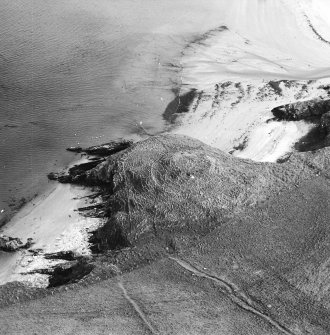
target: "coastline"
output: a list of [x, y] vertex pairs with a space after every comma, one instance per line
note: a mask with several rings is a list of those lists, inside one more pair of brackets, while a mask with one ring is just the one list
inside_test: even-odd
[[[327, 298], [327, 283], [313, 282], [320, 275], [323, 279], [327, 272], [323, 265], [314, 273], [314, 259], [327, 265], [328, 239], [310, 238], [328, 232], [329, 206], [329, 174], [330, 150], [326, 148], [314, 153], [294, 154], [283, 164], [261, 163], [233, 157], [188, 136], [166, 134], [151, 137], [119, 152], [94, 168], [82, 171], [79, 175], [69, 173], [64, 180], [91, 185], [108, 185], [104, 195], [109, 196], [107, 222], [99, 231], [100, 253], [94, 255], [90, 263], [92, 271], [79, 280], [41, 291], [22, 289], [18, 284], [0, 288], [0, 294], [9, 304], [0, 312], [10, 317], [3, 322], [11, 329], [11, 311], [19, 313], [19, 328], [33, 314], [37, 313], [41, 324], [53, 324], [53, 320], [64, 320], [59, 326], [61, 330], [79, 324], [78, 334], [84, 329], [113, 329], [118, 333], [136, 333], [136, 328], [145, 333], [145, 324], [127, 329], [127, 312], [132, 312], [129, 317], [130, 325], [141, 317], [136, 311], [142, 311], [142, 317], [157, 330], [169, 328], [166, 316], [173, 320], [173, 310], [177, 310], [176, 321], [182, 319], [183, 325], [175, 323], [177, 334], [183, 326], [191, 334], [191, 318], [185, 314], [188, 302], [190, 314], [199, 318], [193, 325], [203, 322], [197, 333], [203, 333], [206, 324], [211, 325], [210, 335], [227, 328], [215, 321], [219, 318], [237, 330], [237, 320], [242, 320], [238, 335], [246, 334], [246, 325], [251, 326], [251, 334], [258, 330], [260, 334], [274, 334], [274, 328], [302, 331], [306, 329], [314, 335], [325, 335], [330, 328], [326, 307], [327, 300], [321, 303], [313, 297]], [[96, 317], [98, 322], [80, 322], [82, 313]], [[209, 301], [211, 317], [203, 317], [207, 300]], [[308, 283], [301, 286], [300, 279], [305, 276]], [[214, 306], [221, 308], [218, 315], [214, 316]], [[305, 274], [299, 273], [307, 266], [312, 268]], [[132, 310], [131, 299], [137, 307]]]
[[137, 3], [131, 0], [100, 0], [97, 6], [90, 0], [77, 4], [76, 0], [49, 2], [38, 0], [26, 6], [6, 1], [0, 4], [2, 45], [0, 64], [2, 71], [0, 90], [0, 108], [1, 112], [0, 131], [0, 160], [2, 164], [0, 172], [1, 187], [0, 200], [0, 221], [11, 211], [11, 205], [24, 199], [28, 200], [48, 186], [46, 174], [69, 164], [73, 157], [62, 149], [74, 145], [88, 146], [137, 133], [136, 124], [142, 121], [150, 133], [158, 133], [166, 127], [161, 114], [173, 96], [171, 89], [178, 80], [175, 69], [170, 66], [171, 61], [175, 63], [185, 41], [194, 35], [213, 26], [218, 19], [214, 9], [218, 7], [216, 0], [203, 4], [196, 0], [192, 0], [187, 7], [183, 0], [175, 5], [169, 0], [159, 3], [149, 0], [143, 0]]
[[[0, 234], [19, 238], [25, 242], [28, 238], [32, 238], [34, 243], [28, 250], [19, 250], [14, 253], [5, 254], [0, 251], [0, 264], [2, 271], [0, 277], [0, 285], [13, 281], [22, 281], [31, 286], [40, 287], [47, 287], [48, 283], [48, 275], [44, 275], [33, 273], [35, 270], [48, 268], [65, 262], [65, 260], [47, 259], [43, 256], [47, 254], [54, 254], [69, 251], [78, 257], [91, 255], [89, 239], [92, 233], [103, 223], [102, 219], [90, 217], [84, 217], [77, 209], [92, 203], [97, 203], [98, 199], [94, 198], [92, 202], [88, 196], [94, 193], [86, 187], [67, 184], [62, 184], [55, 182], [50, 182], [48, 188], [38, 196], [23, 206], [19, 212], [14, 215], [6, 225], [0, 228]], [[89, 161], [85, 158], [73, 162], [70, 167], [82, 164]]]
[[[174, 97], [161, 114], [168, 125], [162, 133], [151, 134], [141, 121], [140, 126], [146, 138], [112, 150], [112, 144], [95, 146], [106, 150], [90, 164], [92, 155], [74, 163], [78, 168], [54, 172], [47, 191], [23, 207], [0, 232], [26, 240], [30, 236], [36, 243], [28, 250], [21, 250], [0, 260], [0, 296], [4, 307], [0, 312], [7, 329], [22, 332], [30, 324], [32, 333], [47, 329], [48, 333], [71, 333], [162, 334], [168, 333], [245, 335], [300, 334], [327, 335], [330, 331], [330, 283], [329, 278], [330, 220], [330, 68], [325, 67], [330, 48], [322, 39], [318, 39], [295, 7], [285, 0], [262, 3], [252, 0], [242, 0], [243, 6], [236, 11], [244, 16], [245, 5], [260, 10], [267, 17], [261, 22], [239, 22], [234, 5], [228, 7], [228, 28], [213, 29], [188, 42], [179, 60], [181, 85], [172, 85]], [[304, 39], [324, 52], [319, 63], [309, 64], [314, 54], [304, 62], [296, 45], [289, 45], [287, 54], [271, 45], [285, 29], [270, 28], [273, 38], [268, 41], [255, 27], [277, 22], [277, 17], [292, 23], [295, 32], [300, 27]], [[78, 147], [69, 150], [88, 154], [88, 149]], [[102, 218], [92, 211], [96, 208], [100, 209]], [[249, 39], [240, 35], [246, 28]], [[82, 215], [81, 207], [87, 209], [86, 215]], [[289, 41], [295, 35], [290, 31]], [[254, 63], [258, 69], [250, 70]]]
[[[277, 73], [275, 77], [268, 78], [270, 67], [274, 67], [273, 61], [262, 60], [258, 74], [248, 81], [244, 78], [250, 75], [245, 63], [231, 65], [235, 48], [239, 49], [243, 46], [248, 50], [240, 49], [240, 54], [248, 53], [251, 48], [258, 48], [244, 41], [229, 25], [203, 33], [199, 38], [193, 38], [184, 48], [181, 59], [176, 60], [180, 66], [176, 68], [176, 76], [181, 78], [181, 86], [173, 85], [172, 92], [175, 96], [162, 113], [162, 117], [169, 125], [162, 131], [191, 136], [234, 156], [261, 162], [275, 162], [295, 151], [294, 145], [313, 129], [313, 125], [302, 120], [298, 122], [275, 120], [271, 112], [272, 108], [297, 100], [307, 100], [316, 97], [329, 97], [329, 92], [320, 87], [329, 83], [328, 79], [311, 80], [309, 79], [289, 80], [290, 74]], [[89, 191], [74, 186], [51, 183], [46, 190], [22, 208], [0, 231], [6, 235], [26, 239], [31, 236], [35, 241], [34, 249], [42, 249], [40, 257], [32, 258], [19, 251], [21, 256], [3, 259], [7, 268], [14, 273], [26, 272], [60, 263], [59, 260], [50, 262], [42, 259], [43, 254], [70, 250], [82, 256], [90, 254], [87, 229], [94, 230], [102, 224], [100, 220], [84, 219], [76, 210], [82, 204], [72, 198], [86, 196]], [[223, 65], [218, 69], [218, 61], [214, 61], [214, 72], [210, 78], [209, 74], [211, 68], [205, 71], [203, 63], [209, 57], [206, 67], [215, 56], [223, 55]], [[223, 69], [234, 65], [239, 72], [231, 76], [228, 71]], [[227, 48], [228, 41], [234, 42], [226, 55], [223, 50]], [[24, 267], [16, 266], [19, 257], [24, 264]], [[16, 274], [11, 278], [29, 278]], [[2, 284], [6, 281], [7, 274], [2, 276]], [[277, 69], [282, 64], [278, 61], [275, 65]], [[289, 66], [286, 59], [282, 67]], [[268, 50], [263, 47], [260, 52], [264, 53]], [[203, 55], [204, 61], [195, 55]], [[46, 286], [46, 282], [35, 284]], [[226, 81], [218, 81], [225, 76]], [[33, 283], [33, 274], [29, 280]], [[257, 54], [256, 59], [262, 58]], [[60, 212], [57, 208], [64, 208]], [[80, 164], [82, 161], [73, 163]], [[217, 80], [212, 79], [216, 76]]]

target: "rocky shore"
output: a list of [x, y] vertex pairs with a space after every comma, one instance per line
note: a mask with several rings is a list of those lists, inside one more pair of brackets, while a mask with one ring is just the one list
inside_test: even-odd
[[[184, 234], [183, 241], [187, 239], [187, 235], [202, 236], [247, 208], [254, 207], [293, 184], [298, 185], [301, 180], [305, 180], [315, 175], [316, 170], [308, 167], [302, 158], [296, 154], [285, 164], [263, 164], [246, 160], [241, 160], [205, 145], [201, 142], [185, 136], [167, 134], [163, 136], [156, 136], [130, 146], [102, 160], [96, 160], [73, 167], [66, 173], [50, 175], [61, 182], [82, 184], [90, 186], [101, 187], [104, 202], [86, 207], [85, 211], [101, 210], [108, 219], [107, 223], [93, 236], [98, 242], [99, 250], [115, 249], [135, 245], [141, 241], [149, 241], [154, 238], [166, 241], [180, 240], [180, 234]], [[321, 154], [316, 154], [314, 160], [318, 162]]]
[[[186, 136], [164, 134], [121, 148], [116, 153], [94, 159], [91, 165], [79, 165], [65, 173], [50, 175], [58, 181], [89, 185], [103, 200], [100, 204], [88, 206], [80, 211], [85, 215], [95, 215], [106, 219], [106, 223], [91, 235], [93, 257], [78, 257], [72, 253], [53, 254], [46, 257], [68, 261], [46, 271], [50, 275], [49, 288], [28, 290], [14, 289], [8, 284], [0, 288], [2, 303], [8, 307], [0, 312], [2, 317], [8, 317], [10, 301], [26, 301], [25, 306], [34, 305], [37, 312], [41, 309], [34, 299], [43, 295], [48, 302], [51, 294], [56, 294], [55, 302], [77, 293], [73, 301], [64, 303], [72, 311], [72, 303], [81, 304], [84, 294], [93, 291], [93, 300], [87, 304], [101, 303], [98, 297], [112, 291], [111, 305], [118, 306], [117, 289], [126, 296], [133, 295], [131, 307], [136, 313], [130, 320], [146, 320], [139, 325], [140, 333], [166, 333], [169, 328], [176, 329], [176, 325], [165, 321], [175, 309], [176, 319], [189, 332], [185, 309], [205, 327], [208, 318], [198, 306], [204, 306], [209, 314], [211, 308], [206, 301], [212, 301], [212, 324], [209, 332], [233, 328], [236, 320], [240, 320], [228, 334], [328, 334], [330, 330], [330, 310], [328, 270], [329, 233], [330, 149], [326, 148], [312, 152], [293, 154], [281, 163], [260, 163], [237, 158]], [[174, 299], [163, 301], [162, 295], [171, 296], [173, 290], [185, 298], [173, 306]], [[118, 310], [110, 319], [121, 324], [123, 315]], [[151, 299], [161, 308], [156, 310], [144, 299]], [[145, 287], [142, 297], [135, 289]], [[143, 313], [139, 316], [138, 305], [143, 306]], [[193, 321], [191, 326], [198, 327]]]
[[28, 238], [26, 243], [24, 243], [18, 238], [2, 235], [0, 235], [0, 250], [2, 250], [8, 252], [18, 251], [20, 249], [27, 249], [31, 247], [33, 243], [33, 239], [32, 238]]

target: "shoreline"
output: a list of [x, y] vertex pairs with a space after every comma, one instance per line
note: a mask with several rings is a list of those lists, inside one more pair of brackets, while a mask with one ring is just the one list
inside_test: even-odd
[[[58, 257], [47, 259], [43, 257], [48, 254], [73, 253], [74, 257], [83, 257], [92, 256], [90, 239], [96, 231], [105, 224], [104, 219], [94, 217], [84, 217], [78, 208], [95, 206], [95, 199], [92, 203], [88, 197], [95, 192], [88, 186], [50, 182], [49, 186], [45, 191], [28, 203], [4, 226], [0, 228], [0, 233], [8, 236], [17, 237], [24, 241], [30, 237], [34, 240], [33, 246], [27, 251], [18, 251], [12, 254], [0, 255], [0, 264], [2, 271], [0, 278], [0, 285], [17, 280], [34, 287], [48, 287], [49, 274], [35, 273], [42, 270], [67, 263], [65, 258]], [[266, 140], [260, 148], [262, 134], [257, 131], [254, 138], [250, 136], [249, 140], [262, 156], [255, 156], [255, 150], [249, 153], [246, 148], [245, 142], [231, 154], [239, 159], [251, 159], [258, 162], [267, 161], [278, 162], [287, 152], [287, 146], [275, 152], [268, 148]], [[261, 131], [274, 133], [282, 140], [289, 132], [285, 128], [288, 121], [282, 121], [278, 120], [276, 124], [277, 130], [273, 128], [273, 123], [265, 123], [267, 128]], [[179, 107], [187, 113], [198, 93], [192, 91], [182, 100], [184, 104], [179, 106], [180, 97], [176, 97], [169, 105], [176, 104], [176, 112]], [[79, 160], [74, 161], [66, 171], [73, 167], [82, 165], [93, 160], [93, 151], [98, 152], [99, 148], [108, 151], [110, 147], [103, 145], [91, 147], [91, 156], [87, 156]], [[70, 151], [86, 152], [82, 148], [70, 148]], [[295, 121], [292, 126], [304, 127], [303, 123]], [[296, 141], [303, 139], [304, 130], [302, 131]], [[297, 131], [293, 128], [292, 138], [297, 135]], [[175, 134], [176, 124], [172, 123], [172, 127]], [[312, 123], [308, 129], [313, 129]], [[118, 150], [125, 150], [124, 146]], [[267, 156], [262, 150], [263, 146]], [[161, 134], [169, 133], [165, 131]], [[38, 250], [37, 254], [33, 250]], [[264, 157], [268, 157], [265, 161]]]
[[[104, 223], [102, 219], [84, 217], [77, 209], [91, 203], [88, 197], [94, 192], [86, 187], [55, 182], [51, 182], [46, 190], [22, 207], [11, 219], [8, 223], [0, 228], [0, 233], [9, 236], [17, 237], [24, 241], [31, 237], [35, 243], [27, 250], [21, 250], [11, 253], [7, 253], [0, 251], [0, 264], [2, 271], [0, 275], [0, 285], [17, 280], [36, 287], [46, 287], [48, 284], [48, 275], [34, 274], [29, 275], [27, 273], [65, 263], [65, 260], [47, 259], [43, 257], [47, 254], [54, 254], [69, 251], [78, 257], [91, 255], [90, 244], [89, 240], [91, 232], [95, 230]], [[84, 159], [75, 160], [70, 166], [75, 166], [88, 161]]]
[[[175, 85], [171, 88], [174, 96], [162, 113], [162, 119], [168, 123], [168, 127], [161, 134], [171, 133], [191, 136], [222, 151], [242, 159], [251, 159], [258, 162], [276, 162], [295, 151], [294, 145], [299, 148], [297, 143], [308, 136], [314, 126], [304, 121], [273, 120], [272, 108], [294, 101], [306, 100], [321, 96], [328, 97], [330, 93], [320, 88], [321, 84], [329, 84], [328, 78], [324, 80], [287, 80], [292, 74], [288, 73], [280, 78], [267, 78], [272, 69], [277, 68], [281, 65], [280, 61], [274, 63], [261, 57], [268, 50], [257, 43], [256, 50], [260, 50], [261, 56], [256, 54], [254, 61], [260, 61], [259, 79], [246, 80], [245, 77], [251, 75], [245, 62], [231, 65], [235, 49], [239, 49], [242, 57], [250, 52], [252, 42], [246, 43], [238, 33], [232, 30], [231, 25], [225, 26], [221, 25], [219, 29], [213, 29], [202, 34], [200, 38], [192, 38], [183, 50], [182, 59], [178, 60], [180, 67], [181, 84], [179, 88]], [[39, 256], [31, 258], [27, 252], [18, 251], [19, 255], [4, 258], [3, 268], [9, 270], [0, 279], [0, 285], [5, 282], [9, 272], [13, 272], [13, 278], [24, 278], [18, 274], [23, 271], [27, 272], [60, 263], [60, 261], [44, 261], [42, 254], [70, 251], [82, 256], [91, 255], [87, 230], [96, 229], [101, 225], [102, 220], [85, 219], [77, 210], [82, 203], [72, 198], [87, 196], [89, 190], [74, 185], [50, 184], [45, 191], [21, 208], [0, 230], [4, 234], [25, 240], [30, 237], [36, 241], [31, 249], [41, 249]], [[215, 55], [224, 56], [223, 63], [210, 77], [210, 61], [213, 61], [216, 70], [219, 62], [214, 60]], [[223, 52], [230, 41], [234, 41], [233, 46], [229, 47], [228, 56]], [[235, 68], [236, 74], [224, 68], [227, 66]], [[226, 80], [214, 81], [215, 76], [222, 78], [227, 75]], [[288, 67], [290, 62], [286, 59], [281, 67]], [[201, 59], [199, 54], [207, 59], [206, 66]], [[35, 284], [45, 286], [39, 278]], [[71, 164], [81, 164], [82, 160]], [[33, 283], [33, 274], [29, 281]]]
[[[327, 226], [329, 212], [323, 212], [330, 200], [321, 192], [327, 192], [329, 185], [326, 181], [328, 177], [330, 152], [328, 147], [316, 153], [294, 154], [283, 164], [253, 162], [228, 155], [193, 138], [180, 135], [169, 134], [151, 137], [117, 153], [112, 158], [92, 169], [83, 171], [79, 176], [69, 174], [65, 180], [93, 185], [106, 184], [105, 195], [110, 196], [106, 208], [111, 209], [108, 213], [108, 222], [100, 231], [100, 244], [104, 243], [105, 249], [91, 260], [90, 265], [94, 269], [80, 281], [41, 291], [34, 290], [35, 298], [44, 295], [45, 301], [33, 300], [31, 304], [45, 308], [44, 301], [56, 302], [57, 308], [52, 305], [51, 314], [64, 306], [70, 312], [69, 321], [81, 315], [80, 305], [86, 313], [96, 313], [87, 303], [99, 305], [97, 311], [104, 312], [109, 304], [117, 309], [123, 302], [120, 292], [137, 302], [143, 309], [148, 308], [148, 317], [154, 313], [153, 323], [160, 324], [159, 310], [154, 311], [154, 303], [178, 303], [175, 298], [164, 301], [164, 296], [178, 286], [179, 291], [186, 287], [190, 290], [189, 299], [193, 304], [192, 313], [196, 313], [195, 303], [201, 294], [215, 292], [212, 308], [216, 302], [244, 302], [245, 306], [252, 307], [258, 318], [266, 316], [287, 329], [302, 329], [307, 323], [329, 329], [327, 320], [317, 314], [323, 307], [302, 289], [298, 290], [299, 280], [290, 279], [288, 272], [304, 266], [304, 261], [312, 250], [305, 250], [301, 258], [301, 248], [306, 244], [319, 248], [319, 240], [310, 241], [312, 227], [314, 234], [323, 233]], [[317, 208], [323, 219], [311, 220], [309, 210]], [[31, 291], [14, 292], [19, 301], [30, 300], [23, 295]], [[150, 279], [156, 275], [159, 288], [153, 290]], [[167, 263], [177, 259], [184, 270]], [[25, 311], [25, 307], [32, 305], [23, 303], [19, 308], [29, 315], [34, 312]], [[207, 278], [215, 281], [216, 287], [204, 282]], [[142, 292], [150, 297], [150, 302], [140, 298]], [[236, 320], [231, 308], [228, 319]], [[48, 321], [50, 310], [46, 309], [43, 313]], [[18, 306], [3, 308], [3, 313]], [[282, 313], [298, 310], [301, 314]], [[283, 205], [290, 212], [288, 217], [283, 209]], [[219, 294], [226, 296], [230, 299], [219, 299]], [[113, 319], [112, 312], [103, 317]], [[277, 309], [272, 309], [275, 300]], [[105, 296], [111, 287], [111, 294]], [[284, 271], [285, 277], [278, 276]], [[300, 315], [306, 316], [302, 322]], [[306, 196], [310, 201], [307, 207]], [[61, 311], [58, 317], [64, 318]], [[260, 266], [260, 260], [266, 262]], [[326, 333], [311, 332], [320, 335]]]
[[[21, 208], [5, 226], [0, 227], [0, 232], [6, 235], [20, 238], [24, 241], [31, 236], [36, 242], [31, 249], [40, 249], [40, 255], [32, 256], [26, 252], [18, 251], [16, 255], [2, 257], [0, 253], [0, 265], [3, 270], [0, 280], [0, 285], [16, 280], [26, 282], [30, 285], [37, 287], [47, 287], [49, 275], [36, 274], [26, 275], [20, 274], [26, 272], [32, 272], [39, 269], [45, 269], [65, 263], [65, 260], [47, 260], [43, 258], [44, 254], [70, 251], [79, 256], [88, 256], [92, 254], [90, 248], [89, 235], [87, 231], [96, 231], [104, 222], [100, 219], [85, 219], [77, 210], [83, 202], [73, 199], [86, 196], [90, 189], [72, 185], [51, 183], [45, 191]], [[239, 108], [229, 120], [229, 124], [234, 124], [238, 131], [234, 136], [241, 140], [228, 146], [220, 148], [241, 159], [250, 159], [261, 162], [276, 162], [289, 153], [295, 151], [292, 145], [300, 142], [313, 128], [313, 124], [308, 124], [303, 121], [296, 122], [284, 121], [269, 121], [273, 115], [265, 113], [259, 115], [259, 126], [249, 131], [249, 136], [245, 135], [244, 127], [254, 122], [243, 117], [237, 122], [240, 112]], [[188, 124], [182, 125], [181, 120], [192, 115], [200, 107], [199, 102], [203, 103], [203, 93], [192, 89], [180, 95], [180, 91], [172, 91], [177, 94], [169, 104], [161, 116], [169, 123], [170, 129], [163, 130], [162, 134], [171, 133], [181, 133]], [[277, 107], [284, 100], [276, 98], [272, 105]], [[211, 127], [206, 119], [206, 128], [202, 128], [203, 135]], [[228, 82], [224, 88], [237, 87], [235, 83]], [[281, 83], [275, 90], [283, 91], [285, 87]], [[73, 161], [71, 166], [80, 164], [85, 160]], [[193, 136], [198, 138], [198, 134], [195, 129]], [[234, 129], [228, 129], [232, 137]], [[235, 93], [231, 99], [238, 99]], [[58, 221], [62, 223], [54, 227]], [[64, 210], [57, 211], [64, 206]], [[265, 104], [269, 108], [267, 100]], [[260, 110], [260, 102], [257, 103]], [[50, 207], [54, 209], [49, 212]], [[43, 222], [41, 227], [39, 221]], [[272, 134], [270, 138], [268, 134]]]

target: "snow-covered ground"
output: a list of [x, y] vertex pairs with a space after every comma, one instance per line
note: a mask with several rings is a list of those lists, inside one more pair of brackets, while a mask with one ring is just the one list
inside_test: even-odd
[[219, 14], [219, 27], [209, 31], [193, 40], [185, 49], [180, 63], [182, 70], [182, 94], [194, 88], [199, 92], [192, 105], [190, 113], [183, 116], [175, 132], [195, 137], [206, 143], [238, 156], [261, 161], [275, 161], [291, 149], [294, 143], [311, 129], [311, 125], [304, 122], [283, 122], [269, 121], [273, 117], [271, 109], [281, 104], [327, 96], [327, 92], [319, 87], [330, 83], [330, 16], [330, 2], [315, 0], [269, 0], [265, 1], [251, 0], [219, 1], [223, 7]]

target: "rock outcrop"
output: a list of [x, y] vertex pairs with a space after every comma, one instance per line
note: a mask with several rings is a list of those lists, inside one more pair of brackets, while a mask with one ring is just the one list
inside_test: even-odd
[[33, 240], [32, 238], [28, 238], [26, 243], [25, 244], [20, 240], [22, 239], [7, 236], [3, 235], [0, 235], [0, 250], [11, 252], [19, 250], [19, 249], [28, 248], [33, 244]]
[[71, 147], [67, 148], [67, 152], [68, 151], [79, 153], [86, 153], [90, 155], [106, 156], [110, 155], [127, 148], [132, 144], [132, 141], [126, 140], [115, 140], [117, 141], [112, 141], [104, 144], [93, 146], [87, 148], [77, 147]]
[[272, 111], [273, 115], [280, 120], [294, 121], [305, 120], [312, 120], [316, 118], [320, 118], [324, 114], [330, 111], [330, 99], [325, 99], [319, 98], [317, 99], [309, 100], [305, 101], [301, 101], [276, 107]]
[[108, 223], [94, 235], [94, 242], [97, 241], [100, 249], [114, 249], [131, 245], [143, 240], [153, 238], [165, 239], [171, 237], [186, 239], [188, 235], [192, 237], [204, 235], [216, 227], [226, 222], [235, 215], [245, 209], [256, 206], [282, 190], [314, 175], [315, 171], [306, 167], [300, 160], [291, 161], [284, 164], [259, 163], [248, 160], [241, 160], [204, 144], [197, 140], [188, 137], [176, 135], [155, 136], [141, 142], [131, 145], [128, 149], [118, 152], [90, 169], [81, 169], [78, 177], [71, 171], [60, 179], [103, 187], [107, 190], [107, 200], [105, 204], [105, 211], [108, 216]]

